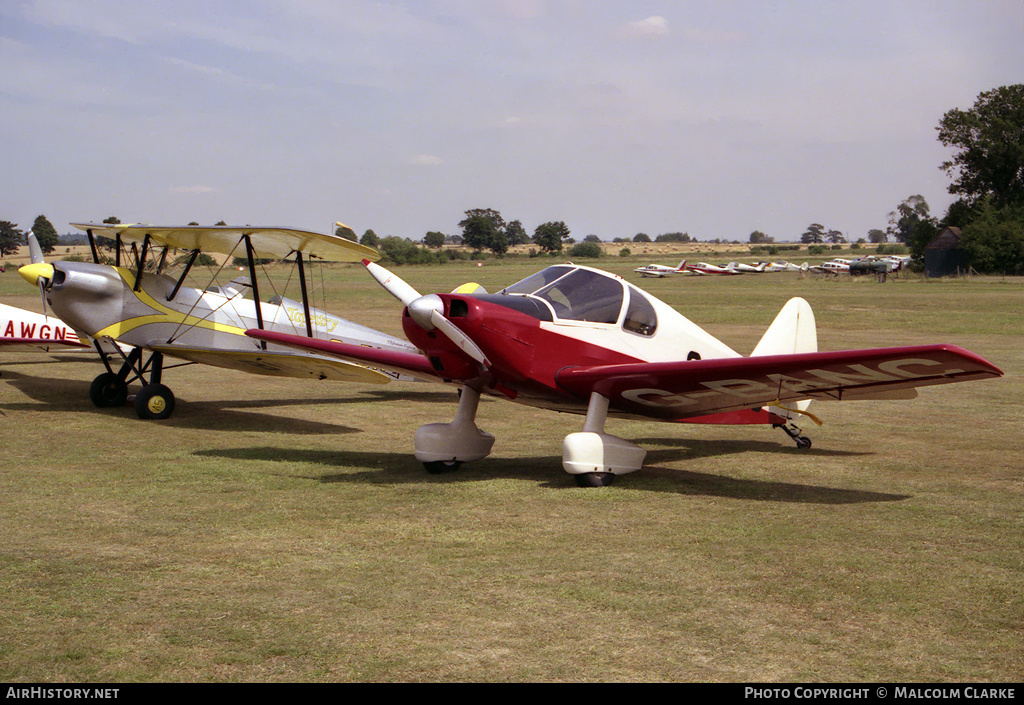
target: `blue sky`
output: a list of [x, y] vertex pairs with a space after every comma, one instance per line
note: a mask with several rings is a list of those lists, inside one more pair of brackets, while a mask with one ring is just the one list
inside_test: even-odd
[[1024, 81], [1024, 4], [1018, 0], [807, 2], [548, 0], [424, 0], [417, 2], [282, 0], [152, 2], [145, 0], [4, 0], [0, 5], [0, 217], [26, 229], [42, 213], [63, 233], [71, 222], [117, 216], [124, 222], [284, 225], [326, 232], [339, 219], [357, 230], [420, 239], [428, 230], [456, 234], [465, 209], [493, 207], [531, 232], [544, 221], [563, 220], [577, 239], [686, 231], [699, 239], [746, 240], [754, 229], [790, 241], [816, 221], [856, 239], [887, 225], [887, 215], [906, 197], [921, 193], [939, 216], [952, 200], [940, 164], [951, 154], [937, 142], [935, 128], [947, 109], [971, 107], [979, 92]]

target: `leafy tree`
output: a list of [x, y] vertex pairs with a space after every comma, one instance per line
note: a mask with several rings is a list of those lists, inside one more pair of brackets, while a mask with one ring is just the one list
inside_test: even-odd
[[433, 231], [428, 233], [423, 237], [423, 242], [426, 247], [435, 249], [442, 247], [445, 241], [445, 237], [444, 233]]
[[872, 243], [877, 244], [885, 243], [887, 239], [887, 235], [885, 231], [878, 229], [873, 229], [868, 232], [868, 241]]
[[1024, 83], [997, 88], [980, 94], [971, 110], [953, 109], [944, 114], [938, 128], [940, 142], [945, 146], [954, 148], [956, 152], [951, 160], [944, 162], [941, 166], [954, 180], [948, 189], [950, 193], [963, 196], [968, 205], [976, 205], [985, 197], [991, 197], [991, 205], [997, 208], [1024, 204]]
[[380, 245], [380, 239], [372, 229], [367, 229], [359, 241], [359, 243], [365, 246], [373, 248], [378, 248]]
[[835, 244], [842, 243], [846, 243], [847, 240], [841, 231], [835, 230], [829, 230], [826, 236], [827, 241]]
[[594, 243], [600, 243], [601, 241], [599, 237], [595, 234], [586, 235], [583, 242]]
[[465, 212], [466, 218], [458, 224], [463, 230], [462, 235], [463, 243], [475, 250], [489, 249], [498, 254], [506, 253], [510, 244], [505, 231], [506, 225], [499, 212], [492, 209], [473, 209]]
[[886, 232], [894, 237], [896, 241], [908, 244], [913, 237], [915, 229], [919, 223], [929, 220], [929, 207], [925, 199], [920, 195], [912, 195], [902, 202], [894, 211], [889, 213], [889, 226]]
[[6, 256], [15, 253], [24, 241], [24, 232], [19, 229], [12, 223], [8, 221], [0, 221], [0, 256]]
[[801, 243], [808, 243], [819, 244], [824, 242], [825, 238], [825, 229], [823, 225], [815, 223], [808, 226], [806, 231], [801, 235]]
[[923, 261], [925, 248], [938, 233], [939, 225], [937, 221], [929, 215], [929, 207], [925, 199], [920, 194], [909, 197], [898, 206], [896, 210], [889, 214], [890, 224], [886, 232], [894, 237], [897, 242], [907, 245], [913, 258], [919, 262]]
[[600, 245], [596, 242], [586, 241], [578, 243], [571, 248], [569, 253], [572, 258], [598, 258], [603, 255], [603, 251]]
[[509, 245], [511, 246], [527, 244], [530, 242], [530, 237], [519, 220], [513, 220], [507, 224], [505, 230]]
[[659, 235], [655, 238], [655, 242], [663, 243], [667, 242], [684, 243], [690, 242], [691, 239], [688, 233], [673, 232], [675, 233], [667, 233]]
[[961, 230], [961, 246], [965, 249], [966, 263], [981, 272], [989, 273], [1024, 274], [1024, 206], [996, 208], [992, 203], [980, 204], [977, 217]]
[[58, 235], [54, 227], [44, 215], [38, 215], [33, 224], [32, 231], [35, 236], [40, 248], [44, 254], [50, 254], [57, 247], [58, 241]]
[[569, 239], [570, 232], [565, 223], [561, 221], [555, 222], [547, 222], [537, 227], [533, 236], [533, 242], [541, 247], [542, 251], [553, 252], [560, 252], [563, 248], [563, 241]]
[[648, 243], [651, 242], [651, 238], [647, 234], [643, 233], [637, 233], [633, 238], [633, 242], [640, 243], [644, 242]]
[[765, 244], [774, 242], [774, 238], [768, 236], [764, 233], [760, 231], [753, 231], [749, 237], [749, 243], [754, 244]]
[[338, 224], [334, 234], [339, 237], [347, 239], [351, 241], [358, 241], [358, 238], [353, 229], [342, 224]]

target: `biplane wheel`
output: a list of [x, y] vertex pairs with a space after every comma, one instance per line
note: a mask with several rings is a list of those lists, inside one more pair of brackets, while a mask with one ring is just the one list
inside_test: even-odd
[[134, 402], [136, 412], [140, 419], [153, 419], [157, 420], [169, 418], [173, 411], [175, 403], [174, 395], [169, 388], [161, 384], [151, 384], [143, 387], [141, 391], [136, 395]]
[[99, 408], [110, 408], [124, 405], [127, 399], [127, 384], [115, 373], [107, 372], [96, 377], [91, 384], [89, 393], [91, 401]]
[[423, 463], [426, 470], [429, 474], [441, 474], [456, 471], [461, 465], [461, 461], [454, 460], [452, 461], [437, 461], [425, 462]]
[[795, 438], [798, 449], [808, 449], [812, 447], [812, 442], [810, 438], [805, 436], [801, 436], [797, 438]]
[[612, 482], [615, 476], [612, 472], [587, 472], [573, 475], [579, 487], [602, 487], [609, 486]]

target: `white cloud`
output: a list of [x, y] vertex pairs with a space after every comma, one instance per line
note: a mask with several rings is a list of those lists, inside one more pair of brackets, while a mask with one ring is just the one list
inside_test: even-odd
[[666, 18], [659, 16], [652, 16], [645, 19], [628, 23], [625, 29], [627, 34], [634, 37], [650, 37], [667, 36], [670, 32]]
[[407, 162], [411, 165], [418, 166], [434, 166], [442, 164], [443, 160], [439, 157], [427, 154], [421, 154], [413, 157]]

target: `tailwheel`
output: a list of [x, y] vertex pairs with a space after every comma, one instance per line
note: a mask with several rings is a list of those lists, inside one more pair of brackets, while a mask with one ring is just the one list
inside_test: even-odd
[[442, 474], [456, 471], [461, 465], [461, 461], [455, 460], [450, 461], [432, 461], [423, 463], [426, 470], [429, 474]]
[[126, 382], [118, 374], [111, 372], [99, 374], [92, 382], [90, 388], [90, 398], [94, 405], [100, 408], [109, 408], [123, 406], [127, 399], [128, 388]]
[[157, 420], [169, 418], [174, 410], [175, 402], [174, 396], [169, 388], [161, 384], [150, 384], [143, 387], [135, 397], [134, 403], [136, 412], [140, 419], [153, 419]]
[[790, 421], [785, 424], [774, 424], [774, 428], [779, 428], [785, 432], [796, 444], [797, 448], [802, 449], [808, 449], [812, 447], [812, 442], [810, 438], [801, 434], [801, 429]]
[[588, 472], [574, 475], [577, 486], [586, 488], [610, 486], [615, 476], [613, 472]]

